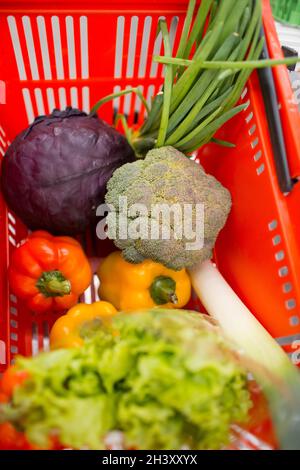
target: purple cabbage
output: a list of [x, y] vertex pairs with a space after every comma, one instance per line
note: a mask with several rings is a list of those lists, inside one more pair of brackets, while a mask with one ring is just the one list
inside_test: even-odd
[[8, 205], [30, 229], [43, 229], [53, 233], [74, 234], [82, 232], [93, 218], [98, 205], [103, 202], [107, 183], [114, 171], [123, 164], [134, 160], [134, 153], [124, 136], [95, 115], [89, 115], [77, 109], [68, 108], [64, 111], [54, 110], [51, 115], [38, 117], [31, 126], [17, 136], [7, 151], [2, 163], [1, 185], [4, 196]]

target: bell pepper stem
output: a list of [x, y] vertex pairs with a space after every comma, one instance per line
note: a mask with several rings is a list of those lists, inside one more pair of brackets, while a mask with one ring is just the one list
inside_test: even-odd
[[152, 298], [157, 305], [162, 305], [170, 302], [174, 304], [178, 304], [178, 299], [176, 293], [176, 283], [171, 277], [165, 276], [157, 276], [152, 283], [150, 287], [150, 294]]
[[57, 270], [52, 270], [54, 271], [43, 272], [36, 285], [39, 290], [45, 297], [49, 297], [62, 296], [67, 295], [71, 293], [71, 285], [70, 281], [65, 278], [61, 272]]
[[61, 295], [68, 295], [70, 292], [70, 281], [66, 280], [61, 282], [55, 279], [53, 279], [47, 283], [46, 288], [50, 294], [51, 293]]

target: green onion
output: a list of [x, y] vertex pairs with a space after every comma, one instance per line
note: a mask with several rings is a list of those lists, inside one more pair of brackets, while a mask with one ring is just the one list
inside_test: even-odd
[[212, 0], [202, 0], [196, 17], [194, 23], [193, 28], [187, 42], [185, 41], [184, 47], [185, 46], [183, 54], [181, 54], [181, 48], [179, 47], [177, 54], [178, 57], [189, 57], [192, 48], [194, 44], [197, 40], [201, 41], [206, 20], [210, 9], [212, 4]]
[[[187, 120], [187, 125], [197, 116], [197, 108], [200, 106], [196, 103], [200, 100], [201, 105], [205, 104], [210, 95], [207, 96], [207, 88], [213, 89], [220, 86], [220, 83], [216, 79], [218, 75], [218, 71], [212, 70], [214, 71], [204, 71], [195, 84], [189, 91], [188, 93], [179, 105], [170, 118], [168, 133], [177, 128], [181, 120], [189, 113], [193, 116]], [[229, 56], [234, 46], [238, 43], [239, 39], [236, 34], [232, 34], [222, 45], [219, 50], [214, 56], [214, 58], [225, 58]], [[202, 62], [199, 62], [198, 67], [202, 67]], [[181, 78], [185, 78], [183, 74]], [[201, 110], [202, 106], [198, 109]], [[219, 34], [221, 31], [220, 27]]]
[[178, 149], [184, 152], [189, 153], [198, 149], [198, 141], [204, 139], [207, 135], [211, 133], [212, 135], [226, 122], [240, 112], [246, 108], [247, 104], [242, 104], [223, 113], [220, 117], [216, 117], [217, 113], [213, 116], [217, 118], [212, 122], [208, 121], [205, 128], [201, 127], [201, 124], [177, 144]]
[[132, 139], [132, 131], [129, 127], [126, 119], [124, 115], [120, 114], [117, 114], [115, 118], [115, 126], [117, 126], [118, 122], [121, 121], [124, 131], [127, 141], [132, 145], [131, 143]]
[[300, 449], [300, 375], [298, 370], [291, 362], [286, 354], [241, 301], [224, 279], [218, 270], [209, 260], [190, 271], [191, 278], [193, 286], [201, 302], [209, 314], [217, 320], [224, 333], [228, 338], [241, 352], [241, 357], [245, 364], [261, 386], [268, 399], [273, 421], [281, 450]]
[[[184, 57], [185, 55], [186, 45], [188, 38], [192, 21], [195, 7], [196, 5], [196, 0], [191, 0], [189, 3], [183, 28], [177, 52], [177, 56], [180, 57]], [[187, 57], [189, 54], [188, 52]], [[206, 3], [208, 3], [207, 0]]]
[[[163, 146], [165, 141], [168, 125], [171, 99], [172, 91], [172, 77], [173, 75], [172, 66], [166, 66], [164, 88], [162, 110], [161, 121], [156, 144], [157, 147]], [[160, 20], [159, 24], [163, 38], [164, 46], [165, 57], [171, 56], [172, 51], [167, 26], [165, 20]]]
[[144, 105], [148, 113], [149, 113], [150, 110], [148, 104], [141, 91], [139, 88], [127, 88], [129, 89], [122, 90], [118, 92], [108, 95], [97, 102], [96, 103], [92, 108], [89, 114], [93, 114], [97, 112], [101, 106], [107, 102], [111, 101], [113, 99], [127, 94], [134, 93], [140, 98]]
[[154, 97], [150, 109], [138, 88], [127, 89], [103, 98], [91, 110], [95, 113], [101, 105], [114, 98], [133, 92], [139, 96], [148, 112], [147, 117], [139, 130], [129, 133], [124, 120], [122, 121], [137, 156], [142, 157], [150, 148], [171, 145], [188, 153], [211, 141], [219, 127], [242, 109], [236, 105], [248, 79], [254, 69], [265, 67], [272, 67], [283, 64], [290, 65], [297, 62], [298, 58], [292, 58], [273, 60], [259, 60], [263, 46], [263, 39], [259, 39], [262, 25], [262, 6], [259, 0], [202, 0], [198, 9], [196, 0], [190, 0], [178, 48], [173, 58], [168, 30], [165, 20], [159, 20], [158, 30], [162, 35], [164, 46], [164, 55], [154, 57], [154, 61], [165, 64], [165, 74], [163, 90]]
[[[300, 57], [291, 57], [284, 59], [263, 59], [259, 60], [239, 61], [203, 61], [201, 64], [201, 68], [206, 69], [236, 69], [240, 70], [245, 69], [251, 69], [251, 70], [259, 68], [272, 67], [280, 65], [293, 65], [300, 62]], [[191, 60], [175, 58], [170, 58], [159, 56], [154, 56], [153, 60], [159, 63], [175, 65], [183, 66], [187, 66], [191, 64], [195, 63], [195, 60]]]
[[216, 144], [222, 146], [230, 148], [235, 148], [235, 144], [234, 144], [230, 142], [215, 138], [212, 138], [211, 141]]

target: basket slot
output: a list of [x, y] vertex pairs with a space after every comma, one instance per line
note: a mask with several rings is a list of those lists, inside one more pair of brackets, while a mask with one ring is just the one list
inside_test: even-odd
[[91, 304], [92, 302], [92, 290], [90, 285], [85, 291], [81, 297], [80, 298], [80, 302], [86, 303], [87, 304]]
[[124, 29], [125, 21], [125, 17], [123, 16], [119, 16], [117, 20], [117, 28], [116, 43], [115, 60], [114, 77], [117, 78], [121, 78], [122, 74], [122, 69], [123, 47]]
[[66, 27], [67, 39], [68, 51], [69, 73], [69, 78], [74, 79], [77, 77], [76, 65], [75, 48], [74, 27], [74, 21], [72, 17], [71, 16], [67, 16], [65, 22], [66, 20]]
[[100, 281], [97, 275], [94, 275], [93, 278], [93, 283], [94, 297], [94, 301], [99, 301], [100, 299], [99, 295], [98, 294], [98, 290], [100, 285]]
[[[141, 113], [142, 107], [142, 102], [138, 96], [136, 95], [135, 99], [134, 110], [134, 114], [133, 123], [136, 124], [139, 122], [139, 118]], [[139, 88], [140, 92], [144, 95], [144, 88], [141, 84], [138, 88]]]
[[[114, 120], [116, 115], [119, 111], [120, 103], [120, 97], [117, 97], [113, 99], [113, 122]], [[121, 89], [122, 88], [118, 85], [113, 88], [113, 93], [118, 93]]]
[[52, 110], [56, 108], [54, 92], [55, 91], [51, 88], [47, 88], [46, 90], [48, 106], [48, 111], [50, 114]]
[[95, 303], [93, 302], [99, 301], [98, 289], [100, 284], [100, 283], [97, 276], [95, 275], [94, 275], [91, 286], [85, 291], [82, 297], [84, 299], [83, 301], [88, 304]]
[[131, 78], [133, 77], [134, 73], [135, 57], [137, 38], [138, 25], [139, 19], [136, 15], [131, 18], [130, 29], [130, 36], [128, 48], [127, 68], [126, 69], [126, 77]]
[[286, 308], [287, 310], [291, 310], [295, 308], [296, 308], [296, 300], [292, 298], [285, 301]]
[[12, 42], [16, 61], [20, 80], [26, 80], [27, 76], [24, 63], [22, 51], [20, 43], [20, 40], [17, 27], [16, 20], [14, 16], [8, 16], [7, 20], [11, 37]]
[[59, 100], [59, 108], [63, 110], [64, 109], [67, 107], [67, 103], [66, 90], [64, 87], [60, 87], [58, 90]]
[[22, 91], [24, 102], [25, 107], [27, 116], [27, 119], [29, 124], [33, 122], [34, 118], [34, 115], [32, 103], [29, 89], [28, 88], [24, 88]]
[[90, 91], [88, 86], [84, 86], [86, 87], [82, 87], [82, 108], [85, 112], [89, 113], [90, 109]]
[[89, 76], [89, 62], [88, 41], [88, 20], [86, 16], [81, 16], [80, 19], [80, 39], [81, 61], [81, 77], [86, 80]]
[[262, 155], [262, 151], [260, 150], [255, 154], [254, 154], [253, 158], [255, 162], [256, 162], [260, 159]]
[[56, 70], [57, 79], [63, 79], [64, 77], [64, 68], [62, 54], [61, 38], [59, 18], [57, 16], [53, 16], [51, 19], [53, 37], [54, 49], [55, 58]]
[[7, 149], [7, 148], [10, 143], [6, 138], [6, 135], [2, 127], [0, 127], [0, 152], [2, 157]]
[[150, 16], [146, 16], [144, 22], [143, 37], [142, 35], [141, 51], [139, 67], [138, 72], [138, 77], [141, 78], [145, 77], [147, 61], [149, 44], [150, 34], [151, 33], [152, 17]]
[[72, 107], [77, 108], [78, 108], [78, 89], [75, 87], [71, 87], [70, 91], [71, 105]]
[[292, 291], [292, 284], [289, 282], [285, 283], [284, 283], [282, 287], [284, 293], [288, 293]]
[[38, 329], [38, 325], [35, 321], [34, 323], [33, 321], [32, 326], [31, 344], [32, 354], [33, 356], [37, 355], [39, 351], [39, 343], [38, 336], [39, 332]]
[[[152, 55], [159, 55], [161, 54], [162, 44], [162, 35], [160, 31], [154, 43], [154, 45]], [[156, 62], [151, 61], [153, 62], [152, 63], [150, 73], [150, 77], [153, 78], [158, 76], [159, 66], [160, 65]], [[159, 17], [159, 19], [163, 19], [166, 17]]]
[[42, 54], [41, 53], [43, 65], [44, 77], [47, 81], [48, 80], [52, 79], [52, 76], [50, 62], [49, 51], [47, 35], [44, 17], [38, 15], [37, 20], [37, 24], [39, 36], [39, 40]]
[[41, 90], [42, 89], [36, 88], [34, 91], [35, 98], [36, 102], [37, 110], [39, 115], [45, 115], [45, 110], [43, 98]]
[[[124, 116], [129, 116], [131, 108], [131, 104], [133, 95], [132, 94], [128, 94], [124, 96], [124, 102], [123, 113], [126, 115]], [[131, 88], [131, 85], [127, 85], [126, 88], [127, 89]]]
[[253, 112], [250, 112], [248, 116], [246, 118], [246, 122], [248, 123], [252, 120], [253, 116]]
[[277, 235], [273, 237], [272, 240], [273, 245], [276, 246], [280, 243], [281, 243], [281, 236], [279, 235]]
[[[155, 86], [153, 85], [149, 85], [146, 96], [146, 99], [149, 106], [151, 105], [151, 101], [155, 93]], [[146, 114], [146, 109], [145, 111], [145, 116]]]
[[291, 316], [289, 319], [290, 325], [296, 327], [294, 326], [299, 326], [300, 322], [299, 320], [299, 316], [297, 315], [293, 315], [295, 316]]
[[40, 78], [37, 62], [37, 59], [35, 50], [35, 46], [32, 33], [31, 22], [30, 18], [27, 16], [23, 16], [22, 18], [22, 22], [24, 31], [29, 59], [30, 66], [32, 78], [34, 80], [39, 80]]
[[265, 166], [263, 162], [256, 170], [258, 176], [259, 176], [264, 172], [265, 168]]
[[43, 351], [48, 351], [50, 350], [50, 346], [49, 329], [49, 323], [46, 321], [45, 320], [42, 324], [42, 330], [43, 334], [42, 335]]

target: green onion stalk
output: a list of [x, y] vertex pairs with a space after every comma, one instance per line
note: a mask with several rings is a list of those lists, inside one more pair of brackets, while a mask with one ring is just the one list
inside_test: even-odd
[[245, 104], [236, 106], [245, 85], [254, 68], [271, 67], [282, 64], [290, 65], [297, 62], [297, 57], [280, 60], [259, 60], [265, 40], [259, 35], [262, 27], [261, 0], [202, 0], [198, 8], [196, 0], [190, 0], [180, 40], [175, 57], [172, 56], [172, 49], [166, 20], [160, 19], [157, 30], [162, 36], [164, 47], [164, 56], [154, 56], [154, 61], [164, 64], [165, 68], [163, 89], [153, 99], [150, 108], [138, 87], [126, 89], [101, 99], [92, 108], [91, 113], [95, 113], [105, 102], [129, 93], [136, 93], [143, 103], [148, 114], [138, 131], [130, 128], [124, 115], [117, 114], [116, 121], [121, 121], [127, 138], [138, 158], [143, 158], [150, 149], [169, 145], [188, 155], [210, 141], [227, 146], [235, 146], [231, 143], [213, 138], [216, 132], [225, 122], [246, 108]]
[[[144, 104], [147, 111], [146, 119], [137, 131], [130, 128], [124, 115], [117, 115], [117, 119], [122, 122], [126, 135], [138, 158], [143, 158], [149, 150], [155, 147], [172, 146], [187, 155], [212, 141], [222, 145], [231, 146], [235, 144], [214, 139], [215, 133], [223, 124], [245, 108], [244, 104], [236, 105], [249, 77], [254, 69], [279, 65], [296, 63], [297, 59], [293, 58], [281, 60], [259, 60], [265, 41], [260, 34], [262, 26], [261, 0], [202, 0], [198, 8], [195, 0], [190, 0], [182, 33], [175, 57], [172, 56], [172, 49], [167, 24], [162, 18], [159, 22], [159, 31], [162, 36], [164, 47], [164, 56], [154, 57], [154, 60], [165, 65], [163, 89], [153, 99], [150, 108], [138, 88], [131, 88], [108, 96], [98, 101], [92, 109], [91, 114], [97, 112], [101, 105], [114, 98], [129, 93], [136, 93]], [[224, 332], [243, 353], [249, 369], [258, 381], [268, 399], [279, 444], [281, 449], [300, 449], [300, 375], [287, 356], [235, 294], [212, 263], [208, 261], [190, 271], [194, 288], [206, 309], [219, 323]]]

